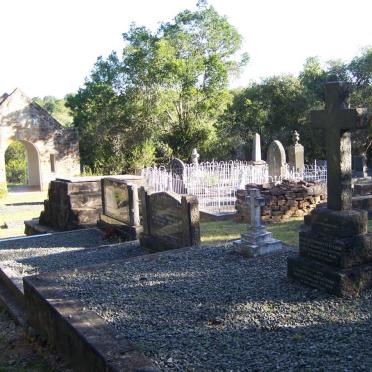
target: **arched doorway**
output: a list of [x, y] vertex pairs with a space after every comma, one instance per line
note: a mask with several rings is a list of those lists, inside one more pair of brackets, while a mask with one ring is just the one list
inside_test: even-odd
[[35, 145], [27, 141], [21, 140], [11, 141], [5, 153], [6, 180], [8, 186], [20, 187], [25, 186], [40, 190], [41, 185], [40, 162], [39, 153]]

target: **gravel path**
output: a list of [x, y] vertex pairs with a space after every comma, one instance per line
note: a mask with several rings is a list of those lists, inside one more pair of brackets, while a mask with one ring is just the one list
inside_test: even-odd
[[209, 370], [213, 371], [270, 370], [303, 370], [372, 371], [372, 318], [372, 290], [367, 291], [358, 299], [342, 299], [289, 282], [286, 275], [286, 260], [288, 256], [295, 254], [293, 249], [287, 249], [282, 253], [248, 260], [236, 255], [227, 246], [195, 248], [181, 253], [169, 252], [154, 259], [150, 256], [139, 257], [131, 260], [108, 264], [104, 269], [80, 272], [72, 272], [56, 280], [67, 290], [67, 296], [78, 297], [88, 307], [104, 318], [147, 355], [151, 357], [161, 370]]

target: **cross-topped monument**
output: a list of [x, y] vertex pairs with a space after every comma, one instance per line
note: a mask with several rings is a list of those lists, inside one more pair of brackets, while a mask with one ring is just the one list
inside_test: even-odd
[[350, 130], [366, 127], [371, 118], [366, 109], [350, 109], [349, 104], [349, 97], [350, 89], [348, 84], [341, 82], [326, 83], [325, 95], [326, 101], [325, 110], [311, 111], [311, 122], [314, 127], [325, 130], [327, 159], [328, 180], [327, 184], [328, 192], [328, 200], [327, 207], [318, 207], [305, 217], [299, 236], [299, 257], [288, 257], [288, 276], [312, 287], [325, 290], [340, 295], [351, 295], [358, 294], [364, 289], [372, 286], [372, 234], [368, 232], [368, 220], [367, 211], [352, 208], [351, 171], [351, 151]]
[[327, 83], [325, 90], [325, 109], [311, 111], [311, 122], [313, 127], [323, 129], [325, 133], [326, 143], [328, 181], [327, 179], [328, 199], [328, 208], [334, 210], [346, 210], [351, 209], [352, 205], [351, 172], [351, 149], [350, 130], [362, 128], [367, 126], [368, 119], [367, 110], [359, 108], [350, 108], [349, 100], [350, 86], [346, 83], [336, 81]]
[[261, 222], [261, 209], [265, 204], [265, 198], [262, 197], [259, 190], [255, 188], [246, 188], [246, 202], [247, 200], [249, 207], [250, 205], [250, 224], [251, 228], [256, 228], [254, 229], [260, 228], [262, 227]]
[[246, 197], [247, 203], [250, 207], [250, 225], [247, 232], [241, 234], [241, 239], [234, 242], [234, 250], [239, 253], [249, 257], [257, 256], [273, 252], [282, 248], [282, 242], [272, 238], [272, 234], [266, 231], [265, 226], [262, 225], [261, 220], [261, 209], [265, 204], [265, 199], [260, 194], [259, 189], [246, 186]]

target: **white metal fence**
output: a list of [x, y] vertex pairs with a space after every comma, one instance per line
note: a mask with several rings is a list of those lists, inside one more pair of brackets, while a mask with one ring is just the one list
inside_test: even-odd
[[[167, 170], [165, 166], [158, 167], [146, 168], [141, 171], [144, 177], [147, 185], [151, 186], [155, 191], [170, 191], [180, 194], [187, 193], [198, 197], [199, 205], [200, 209], [215, 213], [231, 212], [235, 211], [236, 191], [249, 183], [261, 184], [269, 182], [281, 182], [282, 178], [276, 179], [272, 179], [269, 175], [267, 164], [255, 165], [239, 161], [231, 161], [227, 162], [208, 162], [197, 164], [187, 164], [182, 168], [173, 173]], [[304, 171], [300, 173], [295, 171], [290, 165], [286, 165], [286, 173], [283, 179], [312, 181], [318, 180], [325, 183], [327, 179], [327, 169], [325, 165], [320, 166], [316, 163], [305, 166]]]

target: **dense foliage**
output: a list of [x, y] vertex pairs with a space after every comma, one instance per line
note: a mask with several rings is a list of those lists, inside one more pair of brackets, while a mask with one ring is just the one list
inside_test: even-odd
[[68, 104], [74, 114], [74, 124], [79, 130], [81, 138], [81, 157], [84, 165], [89, 166], [93, 171], [118, 172], [151, 164], [156, 160], [165, 161], [173, 154], [187, 160], [193, 147], [198, 147], [203, 152], [208, 152], [218, 140], [216, 133], [217, 122], [225, 110], [232, 97], [228, 89], [229, 77], [238, 73], [247, 60], [247, 56], [236, 56], [242, 42], [241, 37], [234, 27], [211, 7], [201, 0], [195, 12], [186, 10], [177, 15], [173, 21], [161, 24], [157, 32], [153, 33], [145, 28], [132, 25], [129, 31], [123, 35], [125, 44], [122, 58], [113, 53], [106, 60], [99, 58], [89, 78], [76, 95], [68, 97]]
[[[76, 95], [67, 96], [67, 105], [72, 111], [74, 119], [73, 125], [78, 128], [80, 135], [80, 150], [83, 167], [90, 173], [117, 173], [131, 171], [156, 162], [167, 162], [173, 155], [188, 161], [193, 147], [197, 147], [203, 159], [231, 159], [243, 151], [249, 160], [252, 135], [256, 132], [261, 134], [264, 155], [269, 142], [278, 138], [285, 145], [290, 144], [292, 131], [296, 128], [300, 133], [307, 161], [325, 158], [322, 132], [310, 129], [309, 110], [324, 107], [324, 82], [335, 80], [349, 81], [353, 85], [352, 105], [372, 107], [372, 48], [367, 48], [349, 62], [334, 60], [322, 65], [317, 57], [308, 58], [298, 76], [286, 75], [268, 77], [259, 82], [249, 84], [246, 88], [233, 91], [228, 89], [229, 79], [239, 73], [248, 60], [245, 54], [237, 56], [243, 40], [236, 29], [204, 1], [199, 1], [196, 11], [183, 11], [170, 22], [161, 24], [156, 33], [134, 25], [123, 35], [124, 45], [122, 56], [112, 53], [107, 59], [99, 58], [85, 84]], [[372, 134], [370, 129], [354, 136], [354, 151], [363, 152], [370, 150]]]
[[[253, 83], [245, 89], [235, 92], [233, 101], [224, 116], [224, 121], [220, 128], [220, 138], [230, 138], [229, 144], [232, 154], [234, 149], [233, 144], [244, 142], [249, 152], [252, 135], [256, 132], [260, 133], [264, 151], [269, 143], [274, 139], [278, 139], [288, 146], [291, 141], [291, 133], [296, 129], [301, 133], [301, 142], [305, 147], [305, 154], [308, 161], [317, 158], [325, 158], [325, 150], [323, 144], [323, 133], [318, 130], [312, 130], [309, 121], [309, 111], [313, 109], [322, 108], [324, 103], [324, 84], [328, 81], [342, 80], [350, 83], [352, 87], [351, 106], [372, 107], [372, 48], [364, 50], [349, 63], [336, 60], [327, 62], [326, 66], [322, 66], [318, 58], [312, 57], [307, 59], [302, 70], [298, 76], [285, 75], [272, 77], [264, 79], [259, 83]], [[372, 128], [353, 134], [353, 146], [355, 152], [365, 152], [371, 148]]]
[[55, 97], [51, 96], [46, 96], [42, 98], [38, 97], [34, 97], [32, 100], [42, 107], [50, 114], [60, 123], [64, 126], [71, 126], [73, 119], [72, 114], [70, 110], [66, 105], [66, 99], [59, 99]]
[[10, 144], [7, 149], [5, 153], [6, 174], [7, 184], [27, 184], [27, 163], [25, 149], [21, 142], [16, 141]]

